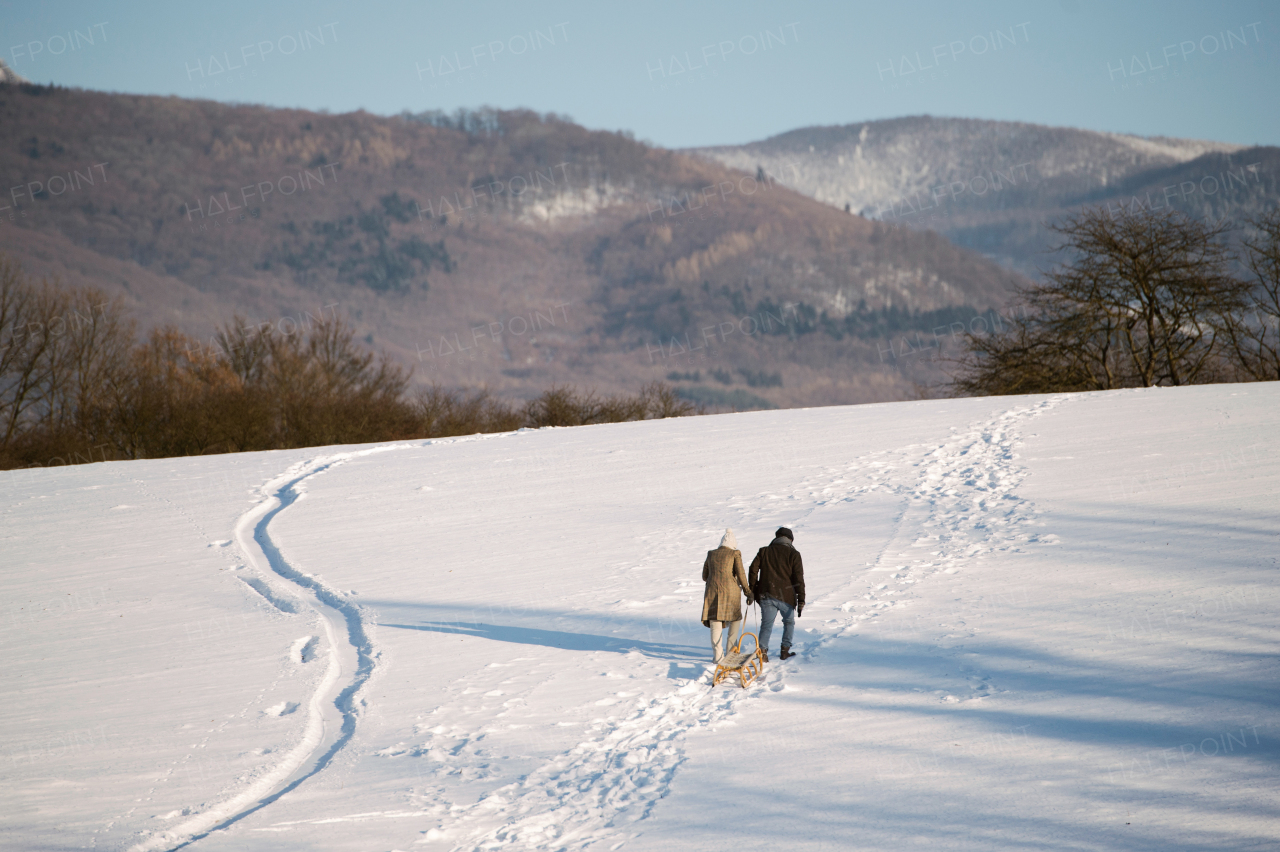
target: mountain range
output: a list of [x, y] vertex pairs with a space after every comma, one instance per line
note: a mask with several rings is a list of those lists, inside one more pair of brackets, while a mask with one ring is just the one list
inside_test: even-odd
[[0, 200], [0, 247], [32, 274], [102, 289], [123, 299], [144, 328], [171, 323], [207, 342], [215, 327], [235, 316], [291, 334], [325, 311], [347, 316], [363, 341], [414, 367], [417, 380], [529, 397], [554, 384], [632, 393], [644, 382], [668, 379], [688, 398], [718, 406], [771, 407], [900, 399], [943, 376], [918, 343], [1003, 305], [1021, 277], [932, 233], [852, 216], [788, 188], [767, 175], [744, 174], [703, 158], [641, 144], [626, 133], [590, 131], [554, 115], [489, 110], [382, 117], [360, 112], [343, 115], [19, 84], [0, 86], [0, 169], [7, 190]]
[[877, 220], [940, 233], [958, 245], [977, 251], [1032, 278], [1053, 264], [1054, 234], [1048, 228], [1086, 205], [1110, 205], [1112, 210], [1176, 208], [1195, 216], [1245, 218], [1277, 203], [1280, 147], [1247, 147], [1219, 142], [1139, 136], [1011, 122], [933, 117], [925, 115], [828, 127], [801, 128], [747, 145], [689, 149], [693, 153], [735, 169], [763, 170], [783, 184], [827, 204]]
[[654, 380], [672, 381], [684, 397], [714, 406], [755, 408], [882, 401], [940, 392], [961, 330], [999, 329], [1012, 291], [1044, 266], [1051, 235], [1044, 226], [1083, 204], [1175, 205], [1206, 215], [1243, 214], [1275, 201], [1278, 149], [1126, 136], [998, 122], [920, 117], [796, 131], [748, 146], [672, 151], [641, 143], [625, 132], [591, 131], [553, 114], [488, 110], [377, 116], [362, 112], [341, 115], [166, 97], [123, 95], [12, 82], [0, 86], [0, 248], [33, 275], [100, 289], [122, 299], [143, 330], [173, 324], [210, 346], [214, 329], [236, 316], [286, 335], [304, 330], [322, 315], [343, 314], [365, 343], [414, 368], [417, 383], [486, 388], [505, 397], [530, 397], [557, 383], [619, 394]]

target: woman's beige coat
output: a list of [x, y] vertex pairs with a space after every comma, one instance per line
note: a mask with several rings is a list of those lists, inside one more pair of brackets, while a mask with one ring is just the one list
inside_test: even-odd
[[727, 622], [739, 621], [743, 617], [741, 603], [743, 593], [750, 599], [749, 587], [740, 551], [723, 546], [709, 552], [704, 563], [702, 575], [706, 585], [702, 617], [703, 626], [710, 627], [711, 620]]

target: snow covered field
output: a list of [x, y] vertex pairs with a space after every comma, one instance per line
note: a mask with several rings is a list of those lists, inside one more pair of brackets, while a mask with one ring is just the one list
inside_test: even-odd
[[[1056, 396], [938, 401], [741, 414], [397, 444], [0, 472], [0, 836], [5, 850], [170, 850], [259, 850], [680, 849], [1235, 850], [1280, 848], [1280, 386], [1273, 383]], [[759, 685], [709, 687], [709, 633], [699, 624], [702, 556], [733, 526], [748, 560], [780, 523], [792, 526], [805, 561], [810, 601], [797, 625], [798, 658], [769, 664]]]

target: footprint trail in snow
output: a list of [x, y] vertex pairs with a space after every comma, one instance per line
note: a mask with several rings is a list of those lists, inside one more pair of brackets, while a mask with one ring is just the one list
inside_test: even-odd
[[[758, 685], [748, 689], [709, 688], [709, 673], [670, 692], [639, 696], [626, 716], [598, 721], [579, 745], [549, 760], [518, 781], [498, 787], [468, 807], [437, 799], [419, 812], [432, 817], [435, 825], [422, 831], [419, 843], [456, 852], [493, 849], [572, 850], [596, 846], [616, 848], [643, 829], [640, 823], [666, 794], [684, 756], [684, 739], [691, 730], [720, 726], [761, 696], [785, 688], [787, 668], [773, 662]], [[1034, 405], [1012, 409], [953, 433], [951, 439], [934, 446], [914, 445], [856, 460], [843, 469], [828, 469], [799, 483], [785, 498], [807, 501], [813, 510], [878, 490], [907, 499], [893, 533], [871, 568], [857, 572], [844, 587], [822, 594], [815, 603], [827, 604], [872, 579], [865, 596], [832, 607], [850, 615], [826, 623], [819, 639], [804, 644], [799, 661], [811, 661], [824, 646], [896, 606], [895, 596], [938, 572], [955, 573], [987, 554], [1053, 540], [1025, 529], [1036, 521], [1032, 506], [1013, 492], [1026, 474], [1016, 461], [1022, 426], [1065, 400], [1057, 396]], [[467, 744], [487, 734], [482, 728], [468, 732], [456, 724], [441, 731], [447, 742]], [[974, 698], [986, 695], [991, 687], [982, 674], [969, 672]], [[417, 753], [427, 756], [435, 746], [425, 743]], [[947, 694], [942, 701], [962, 700]]]

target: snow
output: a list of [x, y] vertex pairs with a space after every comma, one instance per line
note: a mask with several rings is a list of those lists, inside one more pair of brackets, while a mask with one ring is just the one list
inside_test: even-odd
[[[1275, 383], [775, 411], [392, 444], [0, 472], [0, 679], [0, 836], [14, 849], [198, 850], [743, 849], [1273, 849], [1280, 845], [1277, 575], [1280, 389]], [[702, 558], [732, 526], [748, 560], [782, 524], [794, 528], [810, 591], [792, 661], [769, 663], [758, 685], [709, 687], [709, 633], [699, 624]]]

